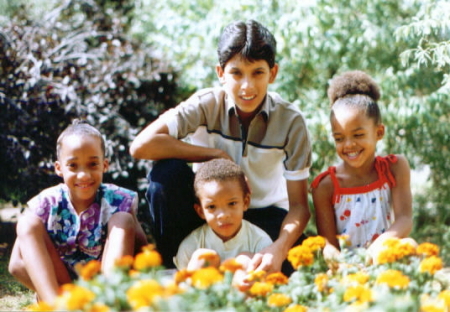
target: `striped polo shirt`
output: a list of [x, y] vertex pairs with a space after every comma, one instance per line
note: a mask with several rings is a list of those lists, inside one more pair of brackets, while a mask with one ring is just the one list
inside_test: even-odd
[[[289, 209], [286, 180], [301, 180], [309, 178], [309, 169], [311, 165], [311, 143], [304, 117], [298, 108], [282, 99], [277, 93], [268, 92], [260, 111], [250, 123], [246, 139], [242, 136], [241, 126], [234, 103], [221, 87], [200, 90], [194, 94], [190, 98], [164, 113], [161, 117], [168, 127], [170, 135], [178, 139], [186, 139], [192, 144], [206, 147], [222, 149], [229, 154], [236, 163], [240, 165], [248, 178], [252, 191], [252, 195], [250, 208], [261, 208], [273, 205], [285, 209]], [[195, 171], [201, 163], [197, 163], [193, 165]]]

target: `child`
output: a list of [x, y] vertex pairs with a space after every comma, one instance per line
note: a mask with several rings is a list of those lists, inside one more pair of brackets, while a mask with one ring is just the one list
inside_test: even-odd
[[194, 162], [194, 171], [197, 163], [219, 158], [231, 159], [241, 167], [248, 179], [252, 190], [250, 207], [243, 217], [263, 229], [275, 242], [254, 255], [251, 267], [269, 272], [279, 271], [289, 249], [298, 242], [310, 218], [307, 196], [307, 182], [311, 160], [311, 145], [304, 118], [297, 107], [285, 101], [276, 93], [268, 92], [268, 86], [275, 81], [279, 69], [275, 61], [276, 42], [272, 34], [258, 22], [250, 20], [246, 22], [233, 22], [224, 29], [219, 39], [218, 50], [219, 63], [216, 67], [216, 72], [222, 87], [201, 90], [173, 109], [166, 112], [142, 131], [131, 144], [130, 153], [135, 158], [154, 160], [153, 167], [149, 174], [149, 186], [147, 197], [149, 201], [152, 233], [167, 268], [173, 266], [173, 258], [182, 239], [203, 222], [192, 209], [195, 199], [192, 187], [194, 174], [186, 162]]
[[377, 102], [380, 96], [378, 85], [366, 73], [359, 71], [349, 71], [332, 80], [327, 93], [332, 105], [330, 120], [337, 153], [343, 162], [316, 177], [312, 184], [312, 192], [317, 224], [318, 234], [325, 237], [329, 243], [323, 252], [330, 257], [339, 246], [336, 235], [341, 234], [348, 235], [350, 248], [367, 247], [375, 254], [380, 247], [383, 240], [389, 237], [402, 238], [408, 236], [412, 228], [412, 197], [410, 187], [410, 168], [407, 160], [403, 155], [376, 156], [376, 143], [383, 138], [385, 130]]
[[102, 260], [102, 271], [106, 273], [114, 266], [115, 260], [125, 255], [132, 255], [135, 250], [146, 244], [146, 237], [136, 217], [138, 198], [135, 192], [110, 184], [102, 184], [103, 173], [108, 169], [108, 161], [105, 157], [105, 142], [99, 131], [86, 123], [76, 119], [72, 124], [62, 132], [57, 141], [57, 160], [55, 164], [55, 171], [65, 182], [45, 190], [28, 202], [29, 209], [19, 221], [17, 227], [17, 237], [10, 260], [9, 269], [11, 274], [27, 287], [37, 292], [37, 297], [51, 304], [55, 298], [60, 285], [70, 282], [77, 277], [74, 267], [78, 263], [85, 263], [91, 260]]
[[240, 256], [246, 258], [270, 245], [272, 241], [266, 232], [242, 218], [250, 203], [250, 191], [244, 173], [238, 165], [229, 160], [219, 158], [206, 162], [200, 167], [195, 176], [194, 187], [198, 202], [194, 206], [196, 213], [207, 222], [195, 230], [184, 239], [179, 248], [174, 261], [178, 269], [196, 270], [205, 265], [201, 255], [208, 254], [218, 254], [216, 266], [223, 260]]

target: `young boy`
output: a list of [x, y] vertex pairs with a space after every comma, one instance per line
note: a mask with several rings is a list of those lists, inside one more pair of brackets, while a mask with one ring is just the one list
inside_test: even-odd
[[107, 273], [114, 265], [115, 260], [125, 255], [133, 255], [135, 249], [146, 244], [146, 237], [136, 217], [138, 198], [135, 192], [110, 184], [102, 184], [103, 173], [108, 169], [108, 161], [105, 157], [105, 141], [98, 130], [84, 122], [77, 120], [59, 135], [57, 143], [57, 160], [55, 164], [55, 171], [65, 182], [45, 190], [28, 202], [29, 209], [19, 221], [17, 227], [17, 237], [10, 260], [9, 272], [27, 287], [37, 292], [38, 298], [51, 304], [56, 298], [59, 286], [70, 282], [77, 277], [74, 267], [78, 263], [85, 263], [91, 260], [102, 260], [102, 271]]
[[242, 169], [232, 161], [223, 159], [214, 159], [203, 164], [195, 174], [194, 187], [198, 201], [194, 206], [196, 213], [207, 222], [195, 230], [184, 239], [179, 248], [174, 261], [178, 269], [194, 270], [203, 267], [203, 261], [201, 256], [206, 253], [219, 255], [216, 265], [229, 258], [235, 258], [239, 256], [250, 256], [273, 243], [268, 234], [256, 226], [243, 219], [244, 212], [248, 209], [250, 202], [250, 196], [251, 192]]
[[[130, 153], [136, 158], [156, 160], [148, 176], [150, 184], [147, 194], [150, 206], [151, 223], [154, 239], [167, 267], [173, 266], [172, 259], [182, 239], [203, 222], [192, 210], [195, 199], [192, 184], [194, 174], [186, 162], [201, 162], [217, 158], [231, 159], [242, 168], [249, 181], [252, 190], [251, 205], [243, 217], [258, 226], [270, 235], [275, 242], [254, 255], [251, 267], [269, 272], [279, 271], [288, 251], [302, 234], [310, 217], [307, 196], [307, 180], [311, 163], [311, 145], [304, 118], [298, 108], [283, 100], [278, 94], [267, 91], [268, 85], [274, 82], [278, 71], [278, 66], [275, 62], [276, 42], [272, 34], [258, 22], [250, 20], [246, 22], [234, 22], [227, 26], [219, 39], [218, 49], [219, 63], [216, 67], [216, 72], [222, 87], [201, 90], [179, 105], [163, 114], [140, 133], [131, 144]], [[190, 142], [182, 141], [189, 136]]]

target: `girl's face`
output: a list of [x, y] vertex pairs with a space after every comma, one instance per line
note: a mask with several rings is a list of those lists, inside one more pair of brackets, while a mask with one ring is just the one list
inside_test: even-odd
[[59, 159], [55, 163], [55, 170], [58, 175], [64, 179], [64, 183], [69, 187], [70, 199], [75, 209], [80, 212], [86, 209], [92, 204], [95, 199], [96, 193], [102, 181], [103, 173], [108, 169], [108, 162], [105, 158], [101, 146], [101, 139], [88, 135], [68, 135], [62, 142]]
[[242, 224], [243, 214], [248, 208], [250, 201], [250, 194], [244, 194], [240, 184], [237, 180], [232, 179], [224, 181], [209, 181], [202, 184], [198, 194], [200, 205], [196, 204], [195, 208], [200, 217], [204, 219], [216, 234], [225, 242], [234, 237], [240, 229]]
[[243, 59], [240, 55], [236, 55], [228, 61], [223, 69], [218, 65], [216, 68], [216, 72], [219, 78], [219, 79], [227, 93], [232, 99], [238, 108], [238, 112], [245, 114], [251, 114], [255, 112], [263, 101], [267, 93], [268, 85], [274, 81], [276, 77], [278, 69], [277, 64], [271, 69], [265, 60], [259, 60], [252, 62]]
[[335, 142], [337, 153], [342, 160], [348, 165], [355, 168], [359, 168], [365, 165], [370, 165], [375, 157], [376, 147], [378, 140], [382, 139], [384, 135], [384, 125], [380, 124], [376, 125], [373, 119], [367, 117], [366, 113], [359, 109], [343, 105], [333, 108], [334, 114], [331, 120], [332, 131]]

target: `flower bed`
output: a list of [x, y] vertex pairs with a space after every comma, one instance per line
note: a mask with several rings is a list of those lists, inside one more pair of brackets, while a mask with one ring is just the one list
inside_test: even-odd
[[428, 243], [420, 244], [417, 248], [397, 239], [388, 239], [374, 264], [366, 265], [366, 250], [362, 249], [350, 251], [344, 248], [338, 258], [332, 263], [326, 263], [322, 255], [324, 240], [321, 236], [307, 238], [302, 244], [291, 249], [287, 258], [297, 270], [289, 278], [280, 273], [251, 272], [250, 277], [253, 283], [249, 289], [241, 290], [233, 285], [233, 274], [240, 266], [232, 259], [224, 262], [219, 269], [212, 267], [206, 267], [193, 272], [164, 270], [161, 266], [161, 256], [149, 245], [135, 257], [125, 257], [118, 261], [114, 272], [106, 276], [99, 273], [101, 263], [93, 261], [79, 269], [80, 279], [73, 284], [63, 285], [61, 293], [52, 307], [44, 302], [30, 306], [28, 310], [39, 311], [59, 310], [104, 311], [248, 311], [379, 311], [446, 311], [450, 310], [450, 293], [449, 282], [444, 277], [438, 246]]

